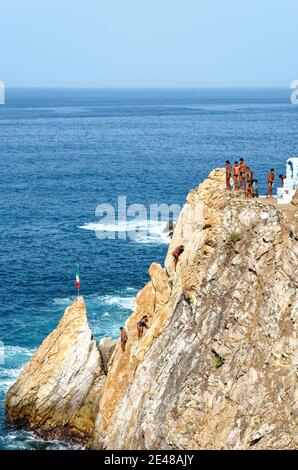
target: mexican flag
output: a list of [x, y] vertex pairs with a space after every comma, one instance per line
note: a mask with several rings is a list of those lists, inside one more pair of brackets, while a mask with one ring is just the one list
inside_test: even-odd
[[80, 274], [79, 265], [77, 265], [76, 272], [76, 280], [75, 284], [76, 288], [78, 288], [79, 290], [80, 286]]

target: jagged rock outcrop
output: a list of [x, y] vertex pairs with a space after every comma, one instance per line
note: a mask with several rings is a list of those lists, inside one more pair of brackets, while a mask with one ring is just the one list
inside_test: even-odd
[[[112, 449], [205, 449], [294, 448], [298, 445], [297, 426], [298, 407], [297, 384], [297, 367], [298, 247], [285, 214], [268, 201], [246, 200], [224, 191], [224, 171], [215, 169], [201, 185], [190, 193], [178, 220], [165, 264], [166, 274], [161, 267], [154, 266], [161, 277], [157, 282], [151, 281], [138, 296], [136, 311], [127, 323], [132, 327], [143, 312], [149, 315], [150, 327], [140, 344], [134, 342], [124, 355], [115, 354], [104, 389], [95, 428], [93, 447]], [[174, 274], [171, 252], [180, 243], [186, 246]], [[168, 293], [162, 303], [162, 318], [156, 309], [157, 303], [154, 294], [158, 290]]]
[[80, 297], [71, 306], [67, 308], [57, 328], [47, 337], [28, 363], [23, 369], [16, 383], [9, 389], [5, 403], [7, 416], [10, 421], [34, 431], [44, 437], [53, 439], [57, 438], [66, 440], [76, 443], [86, 443], [93, 434], [95, 418], [98, 411], [98, 404], [105, 377], [102, 370], [100, 354], [88, 324], [84, 300]]
[[[88, 435], [92, 434], [91, 447], [97, 449], [297, 449], [298, 395], [297, 383], [298, 365], [297, 319], [298, 305], [298, 222], [296, 205], [280, 208], [268, 200], [246, 200], [236, 194], [225, 191], [225, 170], [214, 170], [202, 184], [190, 192], [177, 222], [164, 267], [154, 262], [149, 270], [150, 281], [138, 294], [134, 311], [125, 324], [129, 338], [124, 354], [118, 342], [105, 366], [107, 375], [104, 381], [100, 365], [94, 376], [101, 383], [96, 392], [96, 420], [92, 424]], [[30, 424], [35, 413], [21, 411], [35, 407], [38, 387], [46, 362], [33, 361], [35, 373], [29, 391], [34, 399], [26, 401], [26, 382], [30, 364], [10, 391], [7, 400], [8, 415], [12, 420], [22, 413]], [[141, 340], [137, 339], [136, 323], [146, 313], [149, 318], [149, 326]], [[57, 400], [45, 415], [43, 408], [37, 407], [41, 421], [57, 414], [56, 406], [64, 413]], [[173, 271], [172, 250], [183, 243], [185, 250], [178, 260], [177, 273]], [[57, 377], [50, 374], [53, 391], [57, 386]], [[81, 400], [73, 408], [73, 416], [81, 409]], [[95, 390], [91, 380], [87, 395]], [[65, 365], [61, 362], [61, 374], [65, 374]], [[66, 428], [71, 421], [65, 420]], [[78, 370], [84, 367], [81, 361]]]
[[[119, 344], [116, 349], [109, 368], [107, 376], [107, 382], [103, 392], [100, 404], [100, 410], [96, 421], [94, 441], [94, 447], [100, 448], [104, 445], [102, 441], [103, 436], [108, 432], [115, 437], [112, 438], [117, 440], [117, 435], [125, 430], [127, 437], [134, 431], [134, 426], [126, 421], [120, 427], [116, 416], [120, 411], [121, 402], [133, 385], [138, 389], [140, 383], [136, 379], [142, 366], [144, 359], [159, 336], [163, 331], [168, 320], [169, 311], [169, 301], [171, 297], [171, 288], [166, 274], [164, 270], [159, 264], [153, 263], [149, 270], [151, 281], [141, 290], [136, 299], [136, 306], [134, 312], [127, 321], [126, 328], [129, 338], [125, 353], [122, 352]], [[139, 403], [144, 397], [146, 391], [140, 387], [136, 392], [132, 403], [130, 403], [130, 410], [124, 413], [131, 413], [130, 420], [133, 420], [134, 414], [138, 409]], [[141, 340], [138, 340], [136, 326], [137, 323], [144, 315], [148, 315], [150, 324], [150, 328], [146, 332]], [[144, 373], [143, 380], [145, 381], [151, 374], [150, 368]], [[127, 418], [122, 415], [122, 420]]]

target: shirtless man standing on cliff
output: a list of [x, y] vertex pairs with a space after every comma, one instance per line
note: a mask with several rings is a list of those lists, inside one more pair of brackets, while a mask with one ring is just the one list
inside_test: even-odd
[[121, 345], [121, 349], [123, 353], [125, 352], [126, 344], [128, 340], [128, 336], [126, 330], [122, 327], [120, 327], [121, 336], [120, 337]]
[[174, 268], [174, 272], [176, 272], [176, 269], [178, 261], [180, 256], [183, 252], [184, 251], [184, 247], [183, 245], [179, 245], [172, 253], [172, 255], [174, 259], [174, 265], [173, 263]]
[[275, 181], [274, 169], [272, 168], [268, 174], [267, 179], [268, 185], [267, 194], [266, 192], [266, 197], [272, 197], [272, 193], [274, 181]]
[[226, 189], [229, 190], [231, 189], [230, 182], [230, 181], [232, 174], [232, 170], [231, 165], [229, 160], [227, 160], [226, 163]]
[[279, 177], [281, 181], [281, 185], [283, 185], [280, 187], [284, 187], [284, 181], [286, 178], [286, 176], [285, 176], [281, 174], [280, 173]]
[[242, 187], [243, 182], [244, 184], [244, 188], [245, 190], [245, 185], [246, 175], [247, 167], [245, 162], [243, 158], [240, 158], [240, 177], [239, 184], [240, 190]]
[[240, 168], [238, 164], [238, 161], [235, 161], [233, 169], [234, 183], [234, 187], [235, 191], [238, 191], [239, 187], [239, 180]]
[[252, 168], [247, 167], [246, 181], [245, 190], [245, 197], [250, 198], [252, 198], [252, 193], [253, 175], [253, 171], [250, 169]]

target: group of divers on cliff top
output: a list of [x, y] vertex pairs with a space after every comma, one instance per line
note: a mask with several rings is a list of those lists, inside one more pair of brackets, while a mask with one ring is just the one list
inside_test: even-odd
[[[250, 198], [258, 196], [254, 189], [254, 182], [258, 181], [256, 179], [255, 181], [252, 169], [248, 166], [244, 160], [244, 158], [240, 158], [240, 164], [236, 160], [233, 166], [233, 168], [229, 160], [226, 161], [226, 189], [231, 191], [232, 187], [236, 191], [242, 191], [242, 186], [246, 198]], [[267, 190], [266, 197], [272, 197], [272, 193], [275, 180], [275, 175], [274, 168], [271, 168], [267, 176]], [[280, 178], [282, 187], [284, 186], [284, 181], [286, 177], [280, 173], [279, 178]]]
[[[245, 162], [244, 158], [240, 158], [239, 163], [235, 160], [233, 167], [228, 159], [226, 162], [226, 190], [242, 191], [246, 198], [258, 197], [257, 191], [254, 187], [254, 183], [255, 181], [253, 171]], [[142, 338], [144, 332], [144, 328], [148, 329], [148, 315], [144, 315], [136, 324], [138, 339]], [[272, 193], [275, 180], [275, 175], [274, 168], [271, 168], [267, 176], [267, 190], [266, 197], [272, 197]], [[173, 259], [173, 268], [175, 273], [180, 255], [184, 252], [184, 246], [182, 245], [176, 247], [172, 253]], [[120, 326], [120, 331], [121, 351], [125, 352], [127, 341], [128, 343], [128, 334], [124, 327]], [[280, 174], [279, 177], [283, 188], [286, 176]]]

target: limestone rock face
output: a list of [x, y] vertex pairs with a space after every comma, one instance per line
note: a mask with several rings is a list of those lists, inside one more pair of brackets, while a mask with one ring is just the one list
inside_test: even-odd
[[[67, 310], [57, 329], [46, 339], [9, 392], [6, 403], [8, 417], [13, 421], [23, 420], [32, 429], [58, 430], [62, 428], [74, 435], [91, 437], [89, 445], [95, 449], [293, 449], [298, 447], [298, 342], [297, 337], [298, 313], [298, 227], [297, 206], [279, 207], [269, 200], [255, 199], [246, 200], [241, 195], [225, 191], [225, 173], [222, 168], [211, 172], [208, 178], [190, 193], [177, 221], [164, 266], [154, 263], [149, 268], [150, 281], [137, 295], [134, 311], [126, 322], [128, 341], [125, 352], [106, 339], [100, 346], [100, 354], [91, 336], [82, 299]], [[135, 324], [146, 314], [149, 318], [149, 327], [139, 341]], [[186, 247], [174, 273], [172, 251], [181, 243]], [[106, 379], [101, 366], [101, 355], [104, 360]]]
[[[106, 385], [103, 391], [100, 403], [100, 410], [96, 421], [94, 441], [94, 447], [100, 448], [104, 447], [103, 438], [107, 432], [113, 437], [113, 441], [117, 442], [118, 436], [123, 432], [127, 434], [134, 431], [134, 426], [127, 422], [123, 422], [120, 426], [117, 417], [120, 412], [122, 402], [129, 399], [131, 386], [139, 387], [139, 380], [145, 380], [150, 374], [149, 369], [147, 374], [139, 376], [146, 355], [164, 329], [168, 319], [171, 290], [167, 276], [164, 270], [159, 264], [153, 263], [149, 270], [151, 281], [141, 290], [136, 299], [134, 312], [125, 324], [129, 339], [124, 354], [121, 350], [120, 345], [117, 346], [108, 371]], [[138, 409], [146, 391], [141, 388], [134, 395], [134, 402], [130, 404], [129, 418], [132, 422], [138, 415]], [[146, 331], [142, 339], [138, 340], [136, 324], [144, 315], [148, 315], [150, 326]], [[125, 416], [128, 411], [123, 410]], [[121, 413], [122, 419], [126, 418]]]
[[[298, 243], [293, 233], [297, 233], [297, 219], [291, 214], [291, 219], [273, 204], [260, 200], [246, 200], [224, 190], [224, 170], [214, 170], [206, 181], [190, 193], [178, 219], [165, 263], [165, 269], [154, 263], [150, 270], [151, 282], [141, 291], [137, 299], [135, 312], [127, 321], [130, 342], [124, 354], [117, 348], [104, 387], [94, 433], [93, 448], [120, 449], [292, 449], [298, 446], [297, 424], [298, 412], [297, 370], [298, 362], [297, 327], [298, 297]], [[148, 314], [150, 327], [138, 343], [135, 336], [135, 323], [144, 314]], [[176, 273], [173, 272], [172, 250], [182, 243], [186, 248], [179, 260]]]
[[6, 400], [6, 413], [9, 420], [14, 423], [19, 424], [36, 432], [46, 438], [57, 438], [80, 443], [86, 443], [93, 434], [95, 417], [98, 411], [98, 403], [105, 377], [101, 367], [100, 354], [87, 321], [86, 311], [83, 299], [79, 297], [71, 306], [67, 308], [57, 328], [47, 337], [28, 363], [23, 369], [16, 383], [9, 389]]

